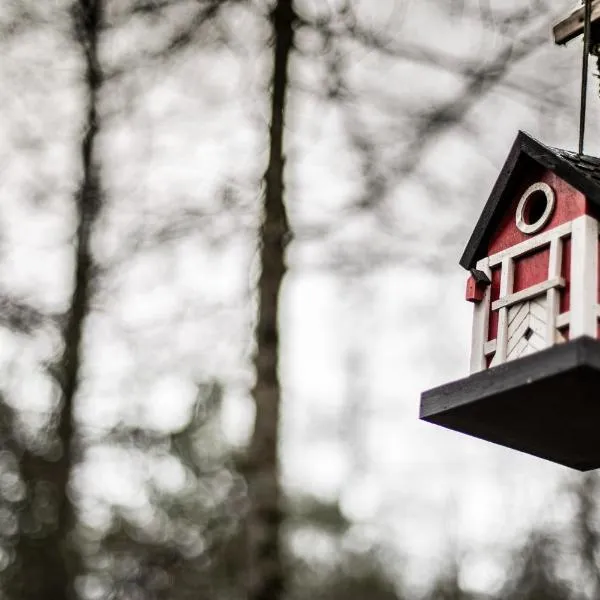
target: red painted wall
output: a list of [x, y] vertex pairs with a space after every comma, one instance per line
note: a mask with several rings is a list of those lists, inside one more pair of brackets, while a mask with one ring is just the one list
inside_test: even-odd
[[[498, 229], [491, 239], [488, 249], [488, 256], [532, 238], [516, 228], [515, 218], [517, 206], [523, 192], [532, 184], [540, 181], [549, 184], [556, 194], [556, 206], [551, 220], [539, 233], [573, 220], [587, 212], [587, 204], [585, 196], [550, 171], [540, 171], [530, 174], [517, 189], [510, 206]], [[517, 258], [514, 265], [514, 284], [513, 291], [518, 292], [548, 279], [549, 245], [530, 254]], [[563, 254], [561, 272], [566, 281], [566, 287], [560, 291], [560, 313], [568, 312], [570, 308], [570, 290], [571, 244], [570, 237], [563, 240]], [[500, 291], [501, 268], [498, 266], [492, 270], [491, 302], [498, 300]], [[488, 327], [488, 341], [496, 339], [498, 326], [498, 311], [490, 311]], [[598, 297], [600, 303], [600, 286], [599, 284]]]
[[539, 233], [567, 222], [587, 213], [587, 203], [584, 195], [558, 177], [551, 171], [539, 171], [525, 178], [522, 185], [518, 186], [510, 205], [496, 232], [492, 235], [488, 249], [488, 256], [522, 242], [533, 237], [523, 233], [516, 227], [515, 218], [517, 206], [522, 195], [529, 186], [537, 182], [547, 183], [555, 191], [556, 203], [554, 213], [549, 223]]
[[549, 253], [549, 245], [537, 252], [515, 259], [514, 264], [514, 275], [513, 292], [519, 292], [548, 279]]

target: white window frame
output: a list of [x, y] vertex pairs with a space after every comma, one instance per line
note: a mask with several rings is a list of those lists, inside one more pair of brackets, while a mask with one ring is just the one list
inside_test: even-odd
[[[517, 207], [515, 219], [517, 228], [522, 232], [528, 235], [535, 233], [544, 227], [548, 222], [553, 214], [556, 202], [554, 190], [549, 185], [543, 182], [538, 182], [530, 186], [523, 194]], [[546, 200], [546, 207], [541, 217], [536, 221], [532, 223], [527, 223], [525, 217], [526, 208], [530, 199], [536, 192], [544, 193]]]

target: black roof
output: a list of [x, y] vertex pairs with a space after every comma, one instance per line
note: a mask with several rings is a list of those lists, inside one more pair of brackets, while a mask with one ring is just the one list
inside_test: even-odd
[[511, 150], [461, 258], [460, 265], [467, 269], [475, 267], [477, 261], [486, 255], [486, 248], [490, 237], [502, 218], [507, 202], [510, 202], [510, 190], [514, 182], [512, 176], [522, 162], [523, 157], [527, 157], [543, 167], [552, 171], [586, 196], [589, 201], [600, 211], [600, 158], [580, 154], [547, 146], [520, 130]]

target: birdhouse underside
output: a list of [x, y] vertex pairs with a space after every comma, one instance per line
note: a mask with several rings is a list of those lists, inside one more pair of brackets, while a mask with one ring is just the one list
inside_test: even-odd
[[431, 390], [422, 395], [420, 419], [433, 423], [582, 471], [598, 468], [600, 463], [600, 341], [585, 336], [577, 339], [473, 375], [469, 377]]
[[426, 392], [421, 396], [421, 419], [582, 470], [600, 467], [600, 275], [600, 160], [547, 147], [520, 132], [460, 263], [472, 272], [467, 287], [467, 299], [474, 304], [471, 348], [470, 377]]

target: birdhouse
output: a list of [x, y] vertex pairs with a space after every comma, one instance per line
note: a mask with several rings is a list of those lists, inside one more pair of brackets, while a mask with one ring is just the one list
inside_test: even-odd
[[600, 468], [600, 293], [599, 278], [600, 159], [546, 146], [520, 131], [459, 262], [469, 273], [465, 299], [473, 304], [470, 376], [422, 393], [420, 416], [427, 421], [581, 470]]

